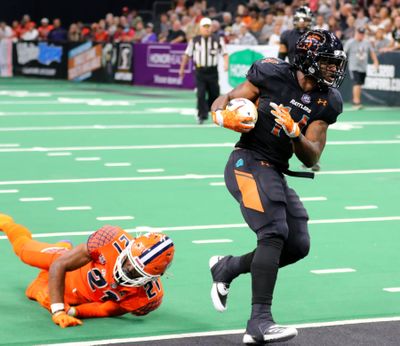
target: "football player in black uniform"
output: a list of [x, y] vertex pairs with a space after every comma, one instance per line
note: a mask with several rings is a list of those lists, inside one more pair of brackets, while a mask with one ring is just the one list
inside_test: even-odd
[[[347, 60], [340, 40], [329, 31], [315, 30], [302, 35], [296, 46], [296, 58], [293, 65], [276, 58], [269, 58], [256, 61], [247, 73], [247, 80], [227, 94], [216, 99], [212, 106], [214, 123], [242, 133], [225, 167], [225, 182], [229, 191], [239, 203], [242, 214], [248, 225], [257, 234], [257, 246], [255, 250], [242, 256], [212, 256], [209, 263], [213, 280], [211, 295], [214, 307], [221, 312], [226, 309], [229, 286], [234, 278], [243, 273], [251, 273], [252, 283], [252, 310], [243, 339], [245, 344], [253, 344], [287, 340], [298, 334], [296, 328], [279, 326], [274, 322], [271, 312], [272, 297], [279, 268], [294, 263], [307, 255], [309, 251], [308, 215], [297, 194], [288, 186], [284, 175], [301, 176], [314, 175], [310, 172], [293, 172], [288, 169], [290, 157], [295, 154], [308, 168], [317, 162], [325, 146], [328, 126], [334, 123], [342, 110], [342, 97], [337, 89], [343, 79]], [[246, 98], [258, 104], [258, 121], [254, 124], [251, 117], [242, 116], [226, 107], [230, 100], [239, 97]]]

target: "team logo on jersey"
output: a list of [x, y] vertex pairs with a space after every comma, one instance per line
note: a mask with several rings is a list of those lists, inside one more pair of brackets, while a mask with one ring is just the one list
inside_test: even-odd
[[98, 259], [99, 261], [103, 266], [106, 262], [105, 257], [101, 254], [100, 253], [100, 255]]
[[237, 169], [238, 168], [244, 165], [244, 160], [243, 159], [239, 159], [236, 163], [235, 165]]
[[311, 109], [308, 107], [299, 102], [298, 102], [293, 99], [290, 101], [290, 105], [291, 104], [301, 109], [309, 114], [311, 113]]
[[261, 61], [261, 63], [269, 63], [274, 64], [278, 64], [281, 62], [278, 59], [274, 58], [270, 57], [272, 58], [266, 58]]
[[311, 96], [307, 94], [303, 94], [301, 98], [301, 101], [306, 104], [309, 104], [311, 101]]
[[329, 101], [320, 98], [317, 100], [317, 104], [321, 104], [325, 107], [327, 106], [328, 102]]

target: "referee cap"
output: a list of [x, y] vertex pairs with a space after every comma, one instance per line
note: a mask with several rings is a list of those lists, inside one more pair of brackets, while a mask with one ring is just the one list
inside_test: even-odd
[[200, 24], [201, 28], [203, 26], [211, 26], [212, 22], [210, 18], [205, 17], [200, 20]]

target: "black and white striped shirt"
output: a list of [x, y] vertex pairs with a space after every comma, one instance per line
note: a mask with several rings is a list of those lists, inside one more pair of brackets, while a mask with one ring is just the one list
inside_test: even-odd
[[190, 40], [185, 52], [189, 57], [193, 57], [194, 63], [197, 68], [202, 67], [216, 67], [218, 64], [218, 57], [219, 53], [223, 55], [227, 54], [226, 47], [225, 43], [222, 37], [218, 37], [217, 35], [212, 35], [207, 38], [199, 35]]

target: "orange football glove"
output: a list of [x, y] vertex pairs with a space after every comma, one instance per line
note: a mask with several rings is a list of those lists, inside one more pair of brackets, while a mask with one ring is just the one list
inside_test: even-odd
[[296, 138], [300, 136], [301, 131], [298, 125], [298, 123], [294, 122], [294, 121], [291, 116], [288, 109], [281, 104], [279, 106], [276, 104], [272, 102], [270, 102], [270, 106], [275, 110], [271, 110], [271, 112], [275, 117], [275, 122], [281, 125], [288, 137], [292, 138]]
[[52, 315], [52, 319], [54, 323], [58, 325], [62, 328], [70, 327], [73, 326], [82, 325], [83, 323], [81, 320], [74, 317], [70, 316], [64, 311], [58, 311]]
[[[212, 112], [213, 122], [219, 126], [223, 127], [242, 133], [248, 132], [254, 128], [253, 118], [249, 116], [242, 116], [236, 113], [236, 110], [230, 110], [227, 109], [223, 110], [217, 110], [216, 112]], [[249, 121], [251, 123], [245, 123]]]
[[[42, 290], [38, 291], [35, 297], [36, 301], [43, 307], [48, 310], [51, 311], [51, 306], [49, 292], [46, 290]], [[65, 303], [65, 311], [67, 311], [72, 308], [69, 305]]]

